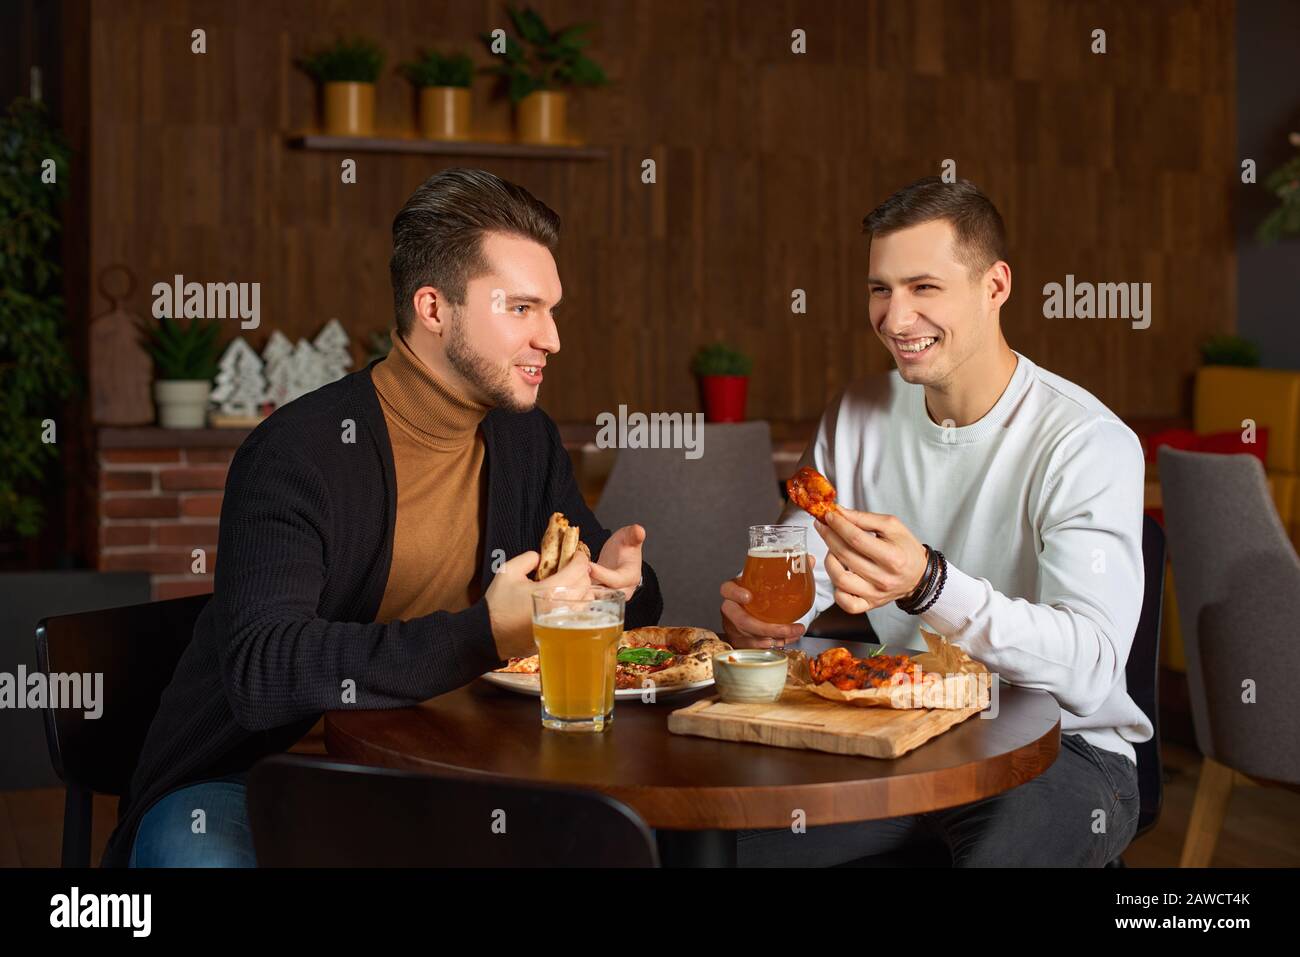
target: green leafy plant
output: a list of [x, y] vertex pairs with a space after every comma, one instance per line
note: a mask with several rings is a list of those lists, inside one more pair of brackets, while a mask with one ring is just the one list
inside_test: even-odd
[[739, 351], [720, 343], [701, 347], [692, 360], [692, 371], [697, 375], [725, 375], [748, 376], [752, 370], [752, 359]]
[[[511, 102], [516, 104], [533, 92], [586, 86], [591, 87], [606, 85], [609, 81], [602, 69], [582, 52], [590, 42], [581, 35], [590, 28], [590, 24], [578, 24], [553, 32], [533, 9], [507, 6], [507, 11], [518, 37], [507, 34], [504, 54], [492, 54], [503, 62], [484, 71], [502, 77]], [[491, 53], [493, 38], [489, 33], [480, 35]]]
[[[1300, 151], [1265, 179], [1265, 185], [1281, 202], [1260, 224], [1256, 232], [1257, 239], [1265, 245], [1271, 245], [1284, 236], [1300, 235]], [[1300, 149], [1300, 133], [1292, 132], [1288, 138], [1291, 145]]]
[[373, 42], [360, 37], [348, 39], [341, 39], [334, 44], [299, 60], [298, 66], [319, 83], [340, 82], [374, 83], [378, 79], [385, 57], [379, 46]]
[[1259, 350], [1255, 343], [1235, 335], [1219, 335], [1211, 338], [1204, 343], [1201, 350], [1203, 363], [1207, 365], [1256, 367], [1260, 364]]
[[163, 316], [156, 324], [141, 323], [142, 344], [153, 359], [158, 380], [211, 381], [218, 372], [219, 347], [217, 343], [219, 324], [215, 321], [190, 320], [187, 324]]
[[467, 88], [471, 86], [474, 69], [473, 62], [469, 56], [463, 53], [443, 55], [435, 51], [421, 52], [417, 60], [403, 64], [400, 68], [401, 73], [416, 87], [456, 87]]
[[[50, 471], [58, 459], [58, 445], [46, 441], [45, 419], [58, 420], [59, 403], [73, 394], [80, 384], [63, 337], [64, 308], [58, 262], [59, 208], [64, 197], [69, 169], [70, 151], [41, 104], [21, 97], [13, 101], [0, 122], [0, 530], [12, 529], [24, 537], [36, 536], [43, 525], [44, 511], [38, 492], [50, 482]], [[49, 160], [53, 163], [54, 182], [48, 182]]]

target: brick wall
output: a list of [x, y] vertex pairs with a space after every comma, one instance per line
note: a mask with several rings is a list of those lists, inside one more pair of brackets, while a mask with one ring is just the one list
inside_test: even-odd
[[226, 475], [235, 447], [207, 447], [167, 446], [164, 430], [149, 430], [151, 434], [163, 433], [155, 447], [99, 448], [97, 455], [98, 546], [96, 568], [105, 571], [145, 571], [151, 574], [154, 601], [211, 592], [217, 554], [218, 522]]

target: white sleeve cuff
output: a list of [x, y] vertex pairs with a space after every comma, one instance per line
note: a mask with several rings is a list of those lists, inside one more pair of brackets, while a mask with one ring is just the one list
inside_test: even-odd
[[919, 617], [933, 631], [951, 640], [955, 641], [977, 615], [987, 600], [986, 585], [982, 580], [971, 577], [949, 563], [945, 583], [939, 597], [929, 609]]

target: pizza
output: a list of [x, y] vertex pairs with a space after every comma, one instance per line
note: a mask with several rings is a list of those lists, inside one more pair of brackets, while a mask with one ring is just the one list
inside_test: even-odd
[[[662, 688], [712, 679], [712, 659], [715, 654], [734, 650], [714, 633], [703, 628], [652, 626], [624, 632], [618, 643], [615, 676], [616, 690], [638, 689], [651, 686]], [[500, 673], [539, 674], [539, 655], [511, 659], [504, 668], [495, 669]]]
[[580, 527], [571, 524], [561, 512], [555, 512], [550, 517], [539, 548], [540, 560], [534, 575], [534, 580], [541, 581], [552, 576], [567, 565], [577, 551], [581, 551], [590, 559], [590, 551], [587, 545], [580, 540]]
[[826, 516], [839, 507], [836, 503], [836, 490], [827, 478], [810, 466], [803, 466], [786, 483], [787, 491], [792, 502], [816, 518], [824, 521]]
[[625, 632], [620, 638], [615, 676], [617, 689], [646, 687], [649, 680], [658, 688], [713, 679], [712, 659], [715, 654], [733, 650], [730, 645], [720, 640], [715, 633], [702, 628], [652, 626]]

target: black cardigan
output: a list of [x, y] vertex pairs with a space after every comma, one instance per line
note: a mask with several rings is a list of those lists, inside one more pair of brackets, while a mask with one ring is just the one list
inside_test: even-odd
[[[328, 710], [408, 707], [463, 685], [499, 665], [484, 599], [459, 613], [437, 612], [408, 621], [375, 622], [389, 574], [397, 514], [395, 467], [387, 427], [370, 375], [372, 365], [285, 405], [255, 429], [231, 460], [221, 513], [214, 593], [196, 623], [193, 637], [160, 701], [102, 861], [103, 866], [126, 866], [139, 818], [159, 797], [180, 786], [245, 770], [262, 757], [291, 748]], [[488, 503], [480, 575], [484, 592], [491, 580], [494, 551], [508, 558], [537, 547], [552, 511], [560, 511], [581, 527], [581, 537], [596, 557], [609, 536], [582, 500], [556, 426], [544, 411], [521, 413], [494, 410], [483, 419]], [[625, 608], [627, 628], [656, 624], [663, 605], [654, 571], [645, 563], [641, 588]], [[345, 681], [355, 685], [355, 703], [343, 703]]]

